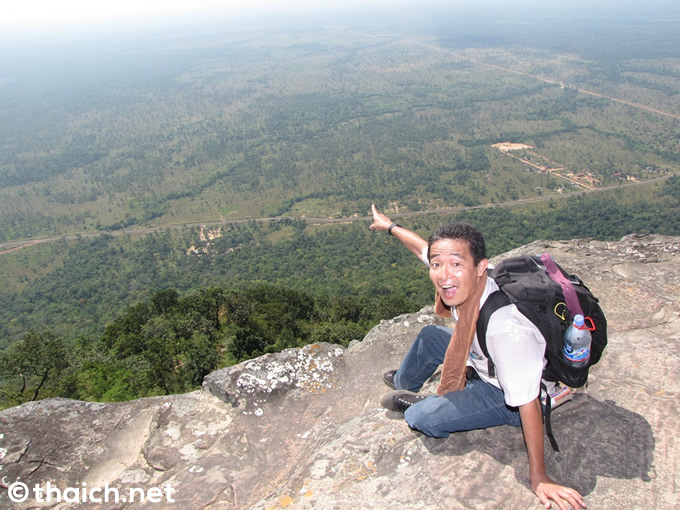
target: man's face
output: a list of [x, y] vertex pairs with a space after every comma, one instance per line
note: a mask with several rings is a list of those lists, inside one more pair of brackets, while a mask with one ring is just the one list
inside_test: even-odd
[[486, 271], [489, 262], [485, 259], [475, 266], [468, 242], [464, 240], [454, 239], [443, 239], [433, 243], [430, 248], [430, 277], [442, 300], [448, 306], [459, 306], [465, 303], [474, 291], [482, 276]]

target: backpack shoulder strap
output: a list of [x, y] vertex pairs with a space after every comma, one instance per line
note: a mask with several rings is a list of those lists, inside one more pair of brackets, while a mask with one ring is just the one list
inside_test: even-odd
[[551, 279], [556, 283], [560, 285], [564, 295], [567, 307], [570, 312], [572, 317], [578, 314], [584, 315], [577, 295], [577, 294], [571, 281], [565, 276], [551, 256], [547, 253], [545, 253], [541, 256], [541, 260], [546, 268], [546, 272]]
[[483, 353], [488, 360], [488, 372], [491, 377], [495, 376], [495, 368], [492, 360], [489, 354], [486, 339], [486, 334], [489, 320], [492, 314], [499, 309], [512, 303], [512, 300], [506, 294], [499, 290], [490, 294], [480, 310], [478, 319], [476, 325], [476, 330], [478, 341]]

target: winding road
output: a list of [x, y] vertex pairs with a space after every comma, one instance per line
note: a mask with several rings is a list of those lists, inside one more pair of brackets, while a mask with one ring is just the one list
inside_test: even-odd
[[[372, 221], [372, 216], [356, 216], [341, 218], [329, 218], [304, 216], [298, 217], [277, 216], [273, 217], [254, 217], [229, 220], [221, 219], [143, 227], [139, 227], [107, 231], [86, 231], [66, 234], [50, 237], [36, 238], [8, 241], [0, 243], [0, 255], [9, 253], [38, 244], [65, 240], [66, 241], [95, 237], [105, 234], [114, 236], [127, 235], [139, 235], [167, 230], [233, 224], [240, 224], [254, 221], [262, 223], [284, 220], [298, 220], [318, 224], [343, 224], [361, 221]], [[430, 215], [442, 215], [455, 214], [468, 210], [485, 209], [501, 207], [511, 207], [524, 204], [536, 203], [556, 199], [566, 198], [577, 194], [596, 193], [643, 185], [666, 180], [673, 174], [640, 182], [632, 182], [597, 188], [560, 195], [543, 195], [499, 203], [491, 203], [474, 206], [461, 206], [421, 211], [416, 211], [401, 213], [391, 213], [391, 218], [403, 218]]]

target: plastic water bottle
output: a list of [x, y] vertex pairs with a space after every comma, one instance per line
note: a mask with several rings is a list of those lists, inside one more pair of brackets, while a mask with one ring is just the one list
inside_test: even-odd
[[584, 316], [577, 313], [574, 318], [573, 323], [569, 326], [564, 335], [564, 358], [569, 364], [575, 367], [582, 367], [586, 365], [589, 359], [592, 339], [590, 329], [586, 326]]

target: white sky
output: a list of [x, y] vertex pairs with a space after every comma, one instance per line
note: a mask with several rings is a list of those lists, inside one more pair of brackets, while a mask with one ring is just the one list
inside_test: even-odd
[[[393, 9], [400, 5], [420, 5], [438, 0], [6, 0], [0, 8], [0, 33], [37, 29], [94, 25], [133, 21], [156, 20], [179, 16], [191, 16], [213, 11], [219, 11], [236, 15], [246, 12], [316, 10], [336, 6], [346, 7], [376, 5]], [[636, 6], [653, 4], [671, 6], [677, 11], [678, 0], [647, 0], [643, 3], [638, 0], [569, 0], [565, 2], [554, 2], [543, 0], [439, 0], [450, 5], [458, 6], [487, 4], [496, 8], [512, 8], [552, 7], [578, 11], [578, 5], [585, 2], [590, 9], [599, 7], [609, 12], [616, 12], [625, 4]]]
[[[107, 22], [133, 21], [182, 15], [192, 15], [215, 11], [241, 13], [248, 11], [277, 10], [283, 9], [291, 11], [336, 3], [345, 5], [358, 2], [354, 0], [231, 0], [11, 0], [3, 2], [4, 6], [0, 10], [0, 30], [22, 30], [34, 28], [59, 27]], [[376, 3], [387, 3], [381, 0]]]

